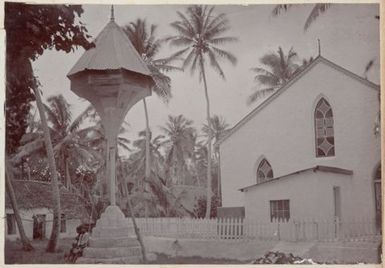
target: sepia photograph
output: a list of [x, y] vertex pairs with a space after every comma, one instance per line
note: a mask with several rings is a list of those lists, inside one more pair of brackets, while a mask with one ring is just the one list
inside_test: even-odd
[[6, 1], [4, 5], [5, 98], [4, 103], [4, 152], [3, 255], [5, 264], [169, 264], [248, 264], [382, 264], [382, 206], [383, 202], [381, 161], [380, 64], [380, 3], [320, 3], [191, 4], [88, 4], [84, 3], [62, 4], [16, 2]]

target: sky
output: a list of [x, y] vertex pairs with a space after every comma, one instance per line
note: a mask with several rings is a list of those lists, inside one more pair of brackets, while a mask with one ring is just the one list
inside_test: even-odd
[[[274, 5], [220, 5], [215, 7], [216, 13], [225, 13], [230, 22], [231, 29], [225, 35], [239, 38], [237, 42], [222, 47], [231, 52], [239, 59], [235, 67], [224, 61], [220, 62], [226, 77], [225, 81], [210, 69], [206, 72], [212, 114], [222, 115], [229, 125], [233, 126], [260, 103], [262, 99], [250, 105], [246, 104], [247, 97], [256, 89], [252, 67], [261, 66], [259, 59], [267, 53], [277, 51], [280, 45], [286, 53], [291, 47], [298, 53], [300, 61], [304, 58], [314, 57], [318, 55], [317, 39], [320, 39], [322, 56], [363, 77], [366, 64], [371, 60], [375, 60], [374, 65], [368, 74], [368, 79], [378, 85], [380, 80], [380, 54], [379, 21], [373, 17], [379, 14], [379, 4], [334, 4], [312, 24], [305, 33], [303, 26], [313, 5], [297, 5], [276, 18], [271, 15]], [[168, 74], [172, 80], [172, 91], [173, 97], [167, 106], [154, 94], [146, 99], [149, 111], [150, 125], [154, 134], [160, 134], [159, 126], [164, 125], [169, 115], [183, 115], [194, 122], [194, 126], [199, 129], [205, 121], [206, 107], [203, 85], [199, 83], [198, 76], [186, 72], [173, 72]], [[33, 63], [34, 71], [41, 83], [44, 98], [61, 93], [71, 105], [73, 118], [87, 107], [88, 102], [81, 99], [70, 91], [70, 82], [66, 75], [84, 51], [80, 48], [72, 53], [57, 52], [48, 50]], [[177, 11], [183, 11], [186, 6], [178, 5], [135, 5], [115, 5], [115, 20], [121, 27], [138, 18], [145, 18], [147, 22], [158, 25], [157, 33], [160, 38], [175, 34], [169, 24], [177, 19]], [[95, 38], [109, 20], [110, 14], [110, 5], [83, 5], [84, 11], [80, 19], [87, 27], [89, 33]], [[125, 120], [130, 126], [124, 136], [132, 140], [136, 139], [138, 131], [143, 130], [145, 126], [144, 108], [142, 102], [138, 102], [128, 113]], [[171, 55], [179, 48], [164, 46], [160, 53], [160, 57]]]

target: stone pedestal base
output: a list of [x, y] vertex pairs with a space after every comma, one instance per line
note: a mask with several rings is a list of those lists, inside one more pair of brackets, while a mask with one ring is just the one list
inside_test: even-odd
[[76, 263], [87, 264], [105, 263], [106, 264], [136, 264], [140, 263], [142, 258], [140, 245], [136, 237], [132, 222], [126, 218], [118, 206], [108, 206], [101, 216], [93, 230], [89, 243], [89, 247], [85, 248], [83, 252], [83, 256], [79, 258]]

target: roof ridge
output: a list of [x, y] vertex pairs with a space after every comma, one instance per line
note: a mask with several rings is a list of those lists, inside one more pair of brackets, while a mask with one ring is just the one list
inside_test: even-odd
[[312, 170], [313, 172], [320, 171], [325, 172], [329, 172], [344, 175], [352, 175], [353, 171], [348, 169], [325, 165], [316, 165], [306, 168], [295, 171], [279, 176], [273, 178], [269, 180], [267, 180], [263, 182], [257, 183], [247, 186], [243, 187], [238, 190], [243, 191], [246, 189], [260, 185], [270, 182], [278, 181], [279, 180], [283, 178], [289, 177], [297, 174]]

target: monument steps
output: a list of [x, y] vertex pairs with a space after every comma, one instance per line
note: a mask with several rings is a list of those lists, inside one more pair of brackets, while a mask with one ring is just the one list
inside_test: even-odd
[[132, 234], [134, 233], [134, 229], [133, 227], [129, 227], [125, 226], [127, 227], [119, 227], [121, 228], [115, 227], [95, 227], [92, 232], [92, 236], [96, 238], [118, 238], [127, 237], [129, 233], [130, 234]]

